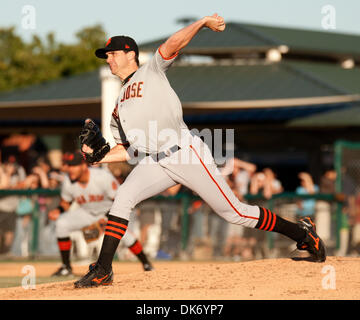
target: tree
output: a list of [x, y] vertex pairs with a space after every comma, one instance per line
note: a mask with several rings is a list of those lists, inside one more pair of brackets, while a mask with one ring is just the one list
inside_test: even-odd
[[77, 42], [74, 44], [57, 43], [54, 33], [47, 34], [46, 39], [42, 41], [36, 34], [29, 43], [24, 42], [19, 35], [16, 34], [14, 27], [0, 29], [0, 91], [4, 91], [22, 87], [76, 74], [94, 70], [101, 66], [104, 62], [95, 57], [94, 52], [97, 48], [103, 46], [106, 40], [106, 34], [101, 25], [98, 24], [93, 26], [83, 28], [76, 33]]

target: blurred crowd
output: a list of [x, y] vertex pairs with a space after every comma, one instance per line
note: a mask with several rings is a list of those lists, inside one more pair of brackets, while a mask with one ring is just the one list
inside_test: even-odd
[[[41, 144], [35, 136], [18, 134], [2, 140], [0, 159], [0, 190], [33, 190], [38, 189], [55, 190], [59, 188], [61, 183], [61, 176], [60, 169], [55, 169], [52, 165], [46, 152], [46, 148]], [[0, 253], [10, 253], [16, 256], [26, 256], [30, 255], [31, 245], [35, 245], [35, 241], [40, 239], [32, 239], [33, 233], [33, 223], [34, 211], [38, 212], [41, 220], [42, 234], [51, 233], [51, 230], [45, 229], [48, 225], [46, 212], [57, 206], [59, 199], [56, 197], [48, 196], [34, 193], [27, 195], [19, 193], [17, 194], [1, 194], [0, 199]], [[47, 242], [42, 242], [40, 246], [47, 247]]]
[[[146, 252], [154, 259], [227, 259], [237, 261], [249, 260], [268, 257], [269, 238], [267, 233], [230, 224], [220, 217], [205, 203], [189, 190], [178, 184], [167, 190], [157, 197], [140, 203], [136, 208], [135, 223], [135, 230]], [[40, 144], [35, 136], [20, 135], [2, 139], [0, 165], [0, 253], [7, 256], [27, 257], [33, 254], [44, 256], [58, 256], [58, 249], [54, 231], [56, 223], [49, 218], [47, 213], [59, 205], [60, 196], [43, 192], [26, 195], [1, 193], [7, 190], [31, 190], [35, 189], [60, 190], [64, 174], [61, 167], [61, 152], [56, 159]], [[266, 207], [273, 196], [284, 192], [283, 184], [271, 168], [263, 168], [259, 170], [256, 164], [234, 158], [229, 160], [219, 169], [235, 195], [242, 201]], [[313, 218], [326, 241], [330, 242], [334, 234], [334, 203], [310, 199], [275, 202], [273, 210], [288, 219], [295, 221], [304, 216], [309, 216]], [[360, 198], [353, 193], [354, 187], [349, 180], [344, 210], [349, 218], [350, 233], [341, 235], [342, 241], [339, 254], [360, 253]], [[330, 168], [323, 175], [317, 185], [308, 172], [299, 172], [298, 177], [298, 187], [294, 191], [300, 195], [311, 195], [319, 193], [331, 194], [335, 193], [336, 172]], [[132, 169], [129, 164], [109, 164], [108, 168], [121, 184]], [[118, 253], [121, 258], [129, 258], [125, 250]]]

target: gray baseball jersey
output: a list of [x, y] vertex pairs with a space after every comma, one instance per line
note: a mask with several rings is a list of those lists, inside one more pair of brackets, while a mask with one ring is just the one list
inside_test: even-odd
[[182, 130], [187, 130], [187, 127], [183, 120], [183, 116], [181, 103], [175, 92], [171, 87], [165, 73], [175, 59], [163, 59], [158, 49], [151, 60], [138, 69], [127, 83], [123, 85], [113, 113], [110, 125], [114, 139], [117, 144], [124, 144], [128, 143], [135, 149], [147, 153], [156, 153], [162, 151], [171, 145], [178, 144], [177, 137], [181, 137]]
[[[183, 121], [180, 101], [167, 79], [165, 73], [174, 60], [175, 56], [168, 59], [161, 56], [161, 46], [149, 62], [137, 70], [121, 90], [117, 105], [113, 113], [111, 125], [116, 143], [129, 143], [131, 147], [147, 153], [153, 153], [164, 151], [167, 157], [157, 157], [147, 156], [141, 160], [118, 189], [118, 193], [109, 214], [129, 220], [133, 208], [142, 201], [158, 194], [179, 183], [194, 191], [218, 214], [230, 223], [251, 227], [255, 227], [259, 219], [260, 211], [259, 206], [251, 206], [240, 202], [218, 170], [209, 148], [199, 137], [192, 135]], [[172, 140], [170, 144], [161, 141], [161, 130], [170, 131], [177, 141]], [[139, 142], [131, 136], [131, 129], [144, 135], [145, 143]], [[151, 130], [151, 126], [154, 121], [157, 125], [157, 131]], [[170, 148], [176, 143], [180, 148]]]
[[106, 214], [109, 210], [115, 197], [118, 187], [118, 183], [114, 176], [106, 169], [96, 168], [89, 168], [90, 175], [88, 184], [85, 186], [77, 182], [72, 183], [67, 175], [64, 181], [61, 190], [61, 196], [65, 201], [70, 202], [76, 201], [79, 205], [82, 208], [94, 216]]

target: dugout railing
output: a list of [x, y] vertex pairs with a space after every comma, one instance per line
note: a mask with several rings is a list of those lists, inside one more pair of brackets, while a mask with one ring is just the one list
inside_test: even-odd
[[[265, 207], [282, 216], [289, 217], [289, 205], [294, 209], [294, 204], [298, 201], [302, 201], [310, 199], [318, 202], [322, 201], [328, 204], [331, 209], [331, 218], [333, 227], [331, 236], [334, 241], [336, 249], [340, 246], [340, 231], [342, 224], [344, 214], [342, 209], [345, 197], [341, 194], [323, 194], [319, 193], [311, 195], [300, 195], [293, 192], [287, 192], [275, 195], [270, 199], [265, 199], [262, 194], [254, 195], [249, 194], [244, 197], [246, 202], [250, 204], [257, 204]], [[167, 199], [174, 199], [178, 200], [181, 207], [181, 249], [186, 250], [188, 244], [189, 234], [189, 209], [193, 201], [201, 199], [190, 193], [178, 193], [177, 195], [164, 197], [160, 195], [153, 198], [153, 200], [159, 200], [163, 201]], [[37, 253], [39, 237], [39, 216], [40, 214], [39, 205], [35, 199], [34, 204], [34, 208], [31, 214], [32, 222], [32, 233], [30, 247], [30, 258], [35, 257]], [[50, 197], [60, 195], [60, 190], [56, 189], [52, 190], [46, 189], [15, 190], [0, 190], [0, 197], [12, 195], [25, 196], [29, 197], [31, 196], [35, 197], [40, 195]], [[266, 236], [266, 245], [269, 249], [273, 249], [276, 244], [276, 234], [271, 232], [265, 232]]]

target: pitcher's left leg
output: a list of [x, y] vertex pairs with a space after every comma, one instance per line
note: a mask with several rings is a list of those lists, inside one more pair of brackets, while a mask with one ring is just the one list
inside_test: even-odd
[[221, 174], [212, 158], [210, 151], [206, 145], [201, 143], [194, 146], [185, 147], [178, 151], [180, 155], [182, 151], [189, 154], [185, 159], [191, 160], [186, 163], [163, 161], [162, 165], [166, 168], [169, 175], [176, 181], [181, 183], [195, 192], [212, 207], [214, 211], [229, 222], [232, 223], [266, 231], [274, 231], [282, 234], [297, 242], [298, 249], [306, 250], [310, 252], [316, 262], [324, 262], [326, 258], [325, 246], [322, 241], [317, 235], [315, 226], [310, 219], [294, 223], [286, 220], [265, 208], [245, 204], [239, 201]]

